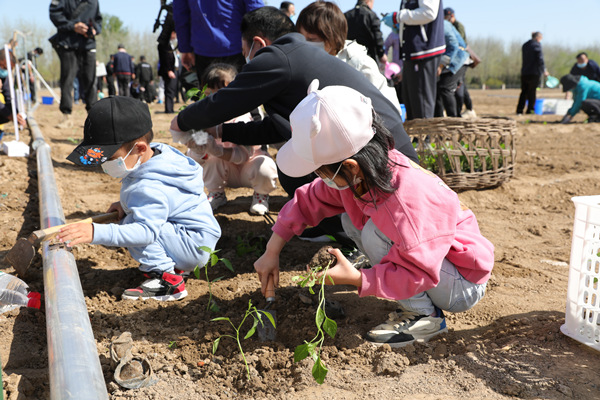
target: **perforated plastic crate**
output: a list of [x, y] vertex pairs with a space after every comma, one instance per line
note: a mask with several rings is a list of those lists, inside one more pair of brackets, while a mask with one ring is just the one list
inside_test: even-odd
[[575, 212], [568, 285], [565, 324], [561, 326], [561, 331], [565, 334], [582, 343], [600, 351], [600, 196], [581, 196], [572, 198], [575, 205]]

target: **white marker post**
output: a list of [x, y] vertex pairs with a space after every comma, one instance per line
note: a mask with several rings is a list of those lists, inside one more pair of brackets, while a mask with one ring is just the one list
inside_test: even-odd
[[8, 80], [10, 92], [12, 113], [15, 133], [15, 140], [10, 142], [2, 142], [3, 152], [12, 157], [25, 157], [29, 155], [29, 146], [19, 141], [19, 127], [18, 123], [16, 105], [15, 101], [18, 101], [15, 95], [13, 75], [13, 70], [12, 70], [9, 46], [5, 44], [4, 48], [8, 74]]

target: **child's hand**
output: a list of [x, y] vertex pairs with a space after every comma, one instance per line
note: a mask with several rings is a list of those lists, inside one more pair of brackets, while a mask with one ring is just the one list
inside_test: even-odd
[[[328, 251], [337, 258], [337, 262], [335, 266], [331, 268], [327, 272], [327, 276], [331, 278], [336, 285], [345, 285], [349, 284], [358, 287], [362, 287], [362, 274], [356, 269], [352, 265], [346, 258], [339, 249], [330, 248]], [[329, 278], [325, 277], [325, 284], [330, 285], [332, 284]], [[317, 275], [319, 278], [323, 276], [322, 272]]]
[[114, 211], [118, 211], [118, 219], [121, 220], [125, 215], [124, 211], [120, 202], [113, 202], [109, 208], [108, 207], [107, 213], [113, 212]]
[[215, 139], [211, 136], [208, 136], [208, 138], [206, 146], [206, 152], [216, 157], [220, 157], [223, 156], [224, 152], [224, 147], [221, 145], [217, 144]]
[[261, 283], [261, 291], [263, 295], [265, 295], [268, 281], [271, 275], [273, 280], [275, 288], [279, 283], [279, 255], [271, 252], [266, 251], [254, 264], [254, 268], [258, 274], [259, 279]]
[[68, 244], [69, 248], [81, 243], [90, 243], [93, 239], [93, 224], [89, 223], [78, 223], [76, 224], [68, 225], [60, 229], [57, 238], [60, 242], [69, 242]]

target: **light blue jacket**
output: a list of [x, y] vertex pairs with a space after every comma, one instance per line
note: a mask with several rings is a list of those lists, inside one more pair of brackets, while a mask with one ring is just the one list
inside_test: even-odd
[[110, 246], [133, 247], [144, 247], [157, 241], [161, 229], [164, 224], [171, 223], [176, 227], [176, 231], [183, 233], [208, 233], [218, 239], [221, 234], [221, 229], [213, 215], [210, 205], [204, 192], [202, 167], [176, 149], [162, 143], [152, 143], [151, 147], [161, 152], [145, 162], [123, 179], [120, 194], [120, 201], [126, 215], [119, 224], [94, 224], [94, 238], [92, 243]]
[[574, 116], [580, 111], [581, 107], [583, 101], [587, 99], [600, 99], [600, 82], [593, 80], [588, 79], [586, 76], [581, 76], [578, 84], [573, 90], [573, 98], [574, 102], [572, 106], [568, 111], [568, 115]]
[[446, 50], [442, 58], [442, 63], [447, 66], [448, 69], [453, 75], [462, 67], [469, 57], [469, 54], [466, 50], [466, 45], [460, 34], [452, 24], [452, 23], [444, 19], [444, 33], [446, 46]]

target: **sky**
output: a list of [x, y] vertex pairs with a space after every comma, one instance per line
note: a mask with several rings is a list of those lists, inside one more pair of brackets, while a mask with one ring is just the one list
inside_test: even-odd
[[[458, 20], [464, 24], [468, 38], [483, 38], [487, 37], [500, 38], [507, 43], [515, 40], [524, 42], [530, 38], [531, 32], [540, 30], [544, 35], [544, 42], [574, 47], [574, 51], [596, 43], [600, 44], [596, 28], [600, 11], [600, 0], [572, 0], [567, 3], [563, 0], [450, 0], [443, 2], [444, 7], [452, 7]], [[160, 6], [160, 0], [100, 0], [100, 12], [118, 16], [129, 29], [136, 31], [151, 31]], [[39, 26], [53, 27], [48, 17], [49, 0], [0, 0], [0, 8], [3, 12], [2, 22], [12, 18], [28, 21]], [[400, 0], [374, 0], [374, 10], [378, 15], [399, 9]], [[344, 12], [356, 5], [356, 0], [333, 0]], [[313, 0], [295, 0], [296, 14]], [[266, 4], [278, 7], [281, 1], [265, 0]], [[390, 30], [383, 26], [384, 35], [389, 34]]]

